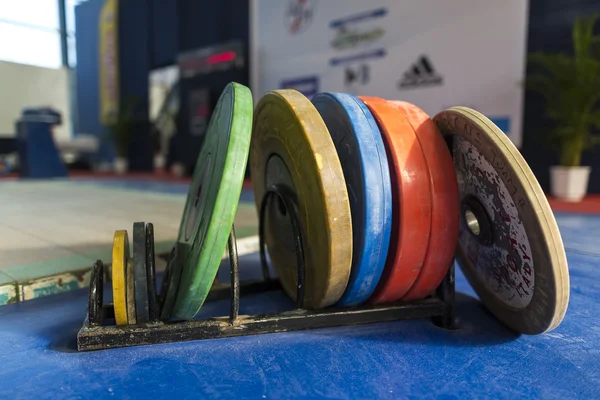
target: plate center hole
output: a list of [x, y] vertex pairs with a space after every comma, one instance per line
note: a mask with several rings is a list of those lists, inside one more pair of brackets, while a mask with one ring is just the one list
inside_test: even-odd
[[480, 243], [484, 245], [489, 245], [493, 243], [494, 237], [494, 231], [492, 221], [487, 212], [485, 207], [477, 197], [470, 195], [462, 200], [462, 212], [465, 224], [468, 230], [473, 236], [477, 238]]
[[481, 232], [481, 228], [478, 220], [477, 217], [473, 211], [469, 209], [468, 208], [465, 212], [465, 220], [468, 227], [472, 234], [476, 235], [474, 236], [479, 236]]

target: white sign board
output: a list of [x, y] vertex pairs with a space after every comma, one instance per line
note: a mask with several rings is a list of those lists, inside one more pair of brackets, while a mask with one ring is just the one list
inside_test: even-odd
[[255, 99], [259, 99], [266, 91], [286, 87], [296, 88], [310, 97], [317, 92], [335, 91], [409, 101], [422, 108], [432, 116], [447, 107], [460, 105], [474, 108], [490, 118], [520, 147], [521, 143], [523, 92], [522, 84], [525, 68], [528, 2], [521, 0], [455, 0], [451, 1], [427, 0], [253, 0], [251, 4], [251, 81]]

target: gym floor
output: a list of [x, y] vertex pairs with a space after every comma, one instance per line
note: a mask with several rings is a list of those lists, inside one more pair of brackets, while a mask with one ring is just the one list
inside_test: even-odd
[[[176, 239], [189, 184], [185, 182], [159, 181], [147, 179], [143, 177], [93, 179], [84, 176], [66, 180], [38, 181], [0, 180], [0, 239], [0, 306], [10, 302], [27, 300], [87, 286], [89, 281], [89, 272], [94, 261], [100, 259], [110, 263], [113, 233], [118, 229], [127, 229], [131, 237], [133, 221], [153, 222], [155, 230], [156, 252], [168, 252]], [[236, 217], [236, 231], [239, 237], [256, 236], [256, 214], [251, 191], [245, 190]]]
[[[514, 334], [486, 311], [458, 268], [457, 273], [457, 331], [447, 331], [436, 327], [428, 320], [401, 321], [358, 326], [106, 350], [78, 354], [75, 343], [76, 334], [84, 319], [88, 291], [80, 289], [0, 306], [0, 398], [66, 398], [104, 396], [124, 397], [231, 398], [436, 398], [456, 399], [505, 398], [597, 398], [600, 385], [600, 325], [600, 284], [596, 281], [600, 264], [600, 215], [595, 214], [598, 202], [592, 197], [576, 213], [560, 211], [574, 206], [553, 202], [570, 266], [571, 298], [564, 322], [554, 331], [536, 337]], [[186, 182], [167, 183], [134, 179], [90, 180], [82, 177], [62, 182], [23, 182], [12, 180], [0, 182], [2, 217], [0, 221], [0, 279], [15, 281], [21, 269], [25, 275], [58, 263], [49, 262], [73, 257], [87, 265], [93, 258], [109, 254], [114, 229], [129, 229], [137, 219], [154, 223], [158, 242], [170, 243], [176, 236], [187, 189]], [[260, 313], [293, 308], [291, 302], [279, 291], [241, 298], [241, 313]], [[254, 253], [241, 257], [241, 277], [246, 279], [259, 276], [258, 256]], [[255, 230], [251, 192], [244, 191], [241, 209], [249, 210], [238, 225]], [[228, 314], [229, 301], [209, 302], [202, 310], [203, 316]], [[226, 281], [228, 272], [224, 263], [219, 274]], [[106, 301], [110, 301], [109, 286], [105, 288]]]

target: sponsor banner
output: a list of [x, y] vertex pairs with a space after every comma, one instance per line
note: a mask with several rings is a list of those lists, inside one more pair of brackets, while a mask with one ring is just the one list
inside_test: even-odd
[[100, 119], [102, 124], [109, 124], [117, 117], [119, 110], [119, 84], [118, 51], [118, 0], [106, 0], [101, 10], [99, 24], [99, 47], [100, 55], [99, 59], [100, 113]]
[[330, 60], [330, 64], [333, 66], [337, 66], [345, 64], [355, 63], [361, 61], [371, 60], [385, 57], [387, 51], [383, 48], [376, 50], [358, 53], [341, 57], [335, 57]]
[[308, 97], [312, 97], [319, 92], [319, 78], [316, 76], [312, 76], [308, 77], [304, 77], [285, 80], [281, 82], [280, 88], [285, 89], [293, 89], [297, 90], [303, 94]]
[[284, 13], [284, 22], [287, 32], [292, 35], [301, 33], [310, 26], [313, 19], [315, 4], [315, 0], [296, 0], [288, 2], [288, 3]]
[[257, 96], [279, 87], [291, 77], [316, 77], [319, 91], [337, 91], [409, 101], [419, 106], [432, 116], [449, 106], [467, 105], [494, 119], [517, 146], [521, 145], [523, 90], [520, 84], [524, 78], [526, 46], [527, 2], [515, 0], [485, 4], [477, 0], [456, 0], [452, 2], [440, 2], [436, 0], [379, 0], [368, 2], [357, 0], [254, 0], [256, 28], [253, 48], [258, 49], [251, 59], [257, 70], [253, 90]]
[[426, 55], [421, 55], [415, 63], [413, 63], [409, 69], [405, 71], [398, 83], [398, 89], [402, 90], [407, 89], [422, 88], [430, 86], [441, 86], [443, 83], [443, 77], [437, 73], [430, 60]]

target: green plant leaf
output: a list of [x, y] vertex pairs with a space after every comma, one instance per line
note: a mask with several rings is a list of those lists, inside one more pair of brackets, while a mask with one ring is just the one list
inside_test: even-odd
[[541, 95], [545, 103], [545, 116], [554, 123], [554, 127], [547, 130], [545, 143], [558, 151], [562, 165], [578, 165], [583, 151], [599, 143], [591, 135], [594, 128], [600, 128], [600, 111], [598, 107], [600, 103], [600, 37], [593, 34], [594, 26], [599, 17], [595, 14], [589, 17], [579, 18], [574, 22], [572, 32], [573, 56], [540, 52], [532, 53], [528, 56], [530, 71], [526, 80], [526, 88]]

